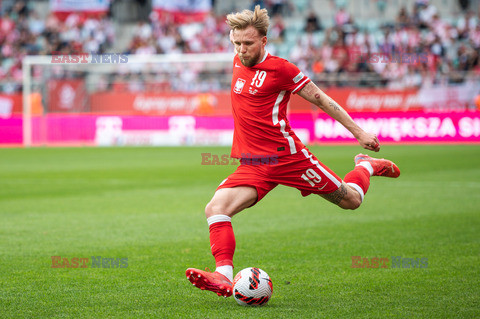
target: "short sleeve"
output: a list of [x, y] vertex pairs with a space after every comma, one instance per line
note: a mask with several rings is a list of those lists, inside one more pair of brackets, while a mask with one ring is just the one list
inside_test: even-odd
[[280, 86], [282, 90], [286, 90], [291, 92], [295, 94], [305, 86], [311, 80], [302, 72], [301, 72], [299, 68], [292, 63], [285, 60], [280, 69], [279, 70]]

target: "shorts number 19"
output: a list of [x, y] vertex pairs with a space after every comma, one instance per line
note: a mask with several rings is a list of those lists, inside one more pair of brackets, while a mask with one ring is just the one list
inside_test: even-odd
[[310, 168], [306, 170], [305, 174], [301, 174], [303, 175], [301, 177], [306, 181], [313, 187], [315, 186], [315, 183], [319, 183], [321, 180], [321, 176], [314, 170]]

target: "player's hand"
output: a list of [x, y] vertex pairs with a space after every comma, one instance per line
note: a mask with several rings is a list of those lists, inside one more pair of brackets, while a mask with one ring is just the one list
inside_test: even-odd
[[375, 134], [369, 133], [364, 133], [358, 138], [357, 139], [361, 146], [366, 149], [376, 152], [380, 151], [380, 146], [378, 138]]

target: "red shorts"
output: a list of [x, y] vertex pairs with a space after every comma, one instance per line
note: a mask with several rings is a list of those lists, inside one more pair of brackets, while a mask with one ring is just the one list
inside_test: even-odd
[[236, 169], [236, 171], [227, 178], [219, 185], [217, 189], [237, 187], [238, 186], [250, 186], [256, 188], [258, 196], [256, 202], [260, 201], [265, 195], [279, 184], [296, 188], [301, 191], [302, 196], [307, 196], [311, 194], [327, 194], [335, 191], [340, 187], [342, 180], [335, 173], [322, 163], [306, 148], [295, 154], [274, 158], [270, 158], [270, 162], [264, 161], [257, 161], [247, 160]]

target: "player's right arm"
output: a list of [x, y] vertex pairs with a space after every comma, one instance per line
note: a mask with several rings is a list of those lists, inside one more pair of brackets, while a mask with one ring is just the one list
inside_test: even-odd
[[336, 102], [319, 88], [312, 82], [310, 82], [298, 92], [298, 95], [317, 106], [330, 116], [339, 122], [352, 133], [362, 147], [366, 149], [378, 152], [380, 148], [379, 142], [377, 136], [374, 134], [366, 132], [356, 124], [347, 112]]

